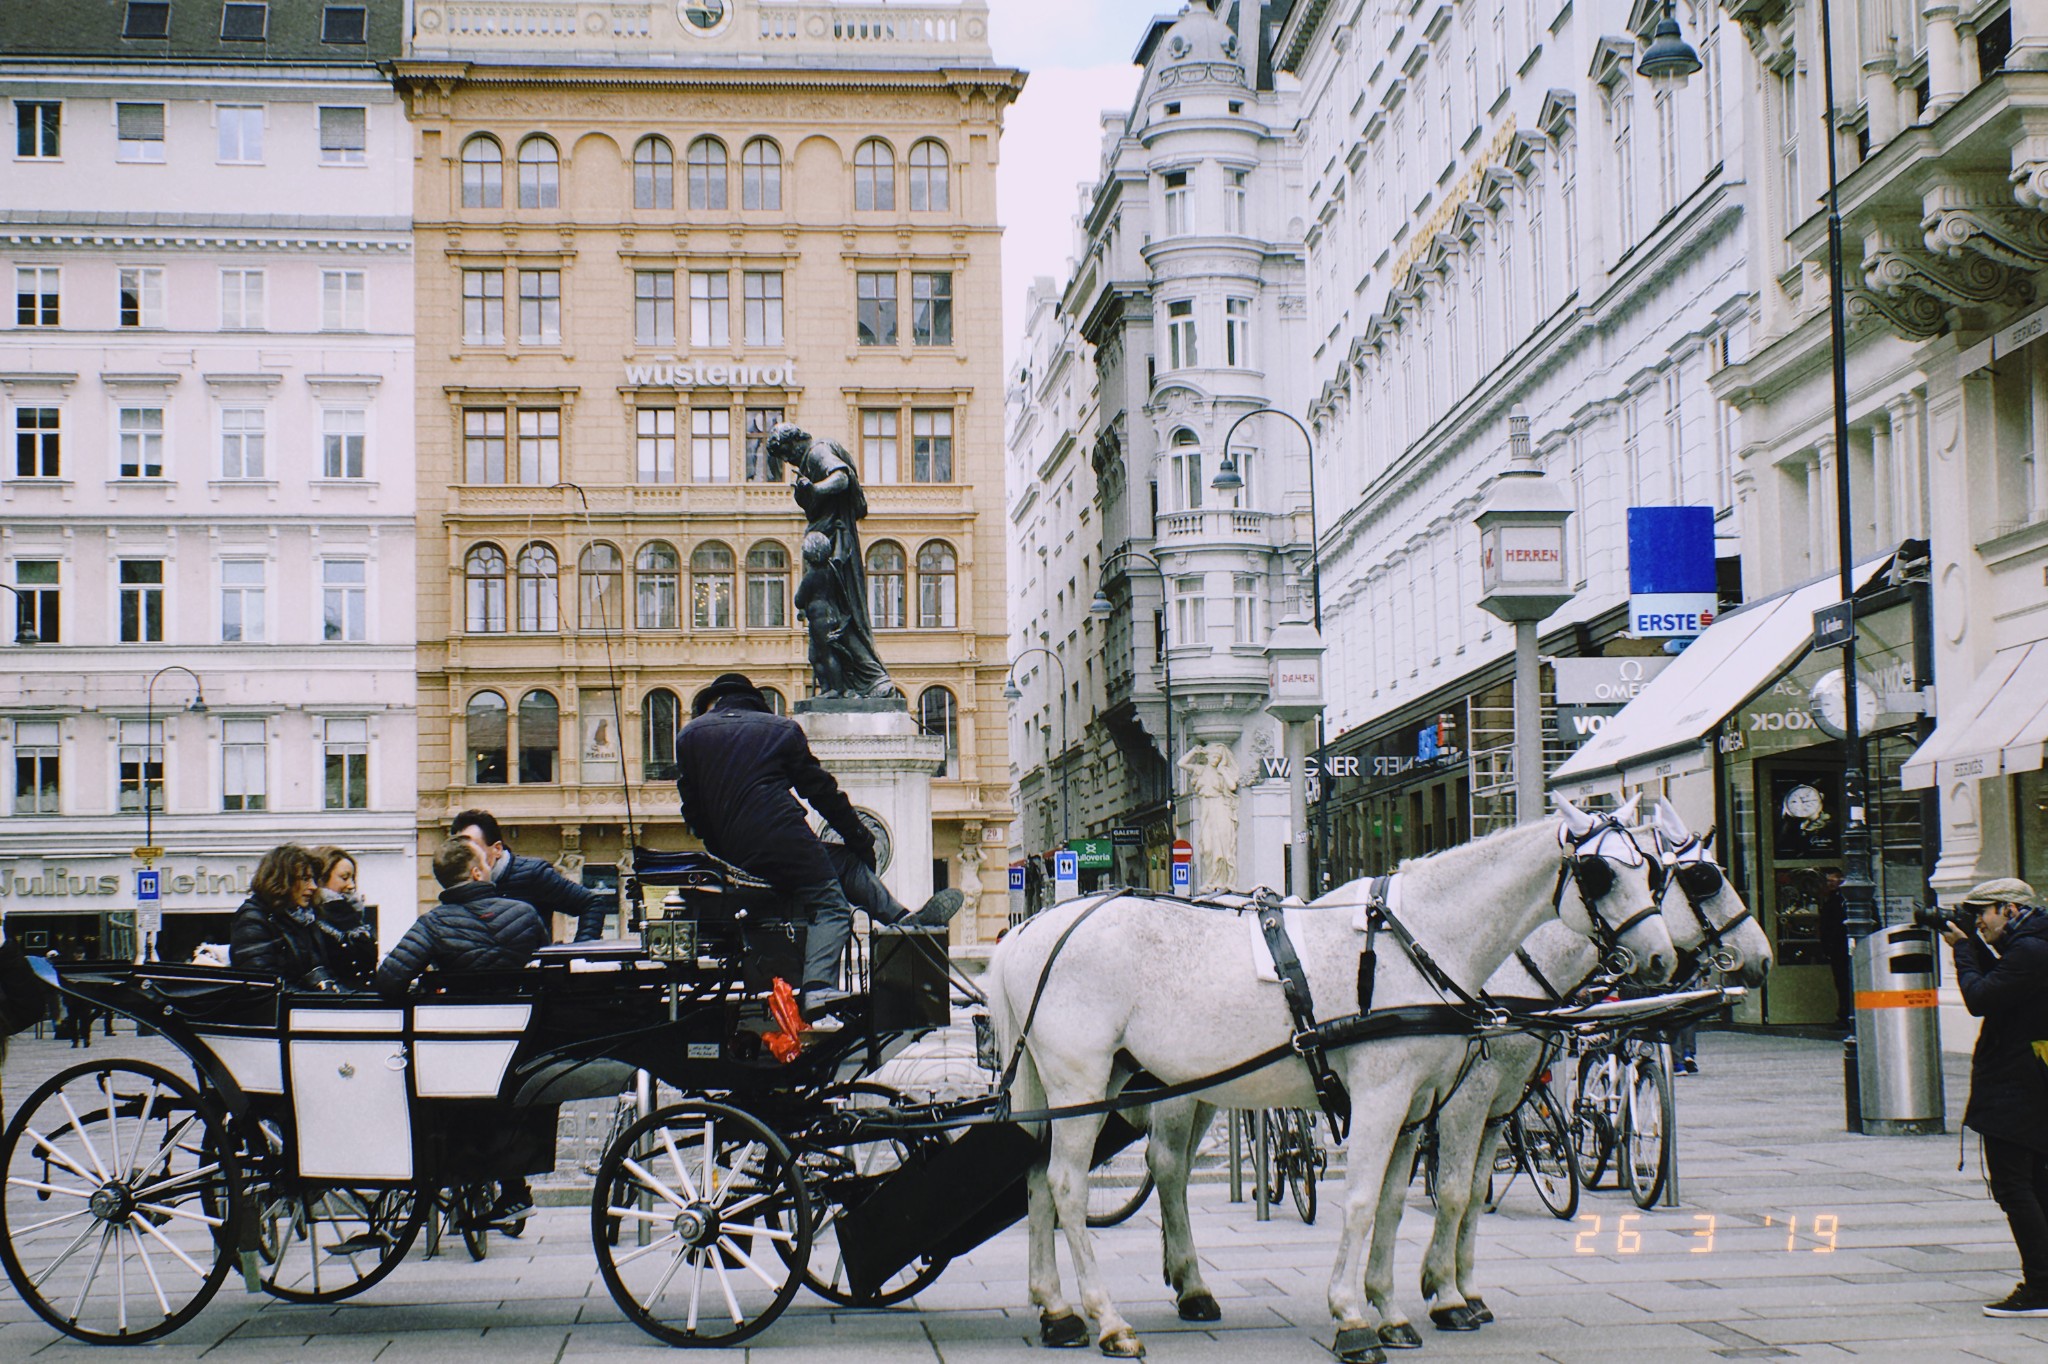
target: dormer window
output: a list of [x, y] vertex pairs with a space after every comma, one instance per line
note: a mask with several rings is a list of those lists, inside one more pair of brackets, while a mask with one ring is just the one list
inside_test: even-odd
[[162, 39], [168, 37], [170, 6], [167, 0], [130, 0], [126, 9], [122, 37], [129, 39]]
[[267, 3], [248, 3], [231, 0], [223, 6], [221, 37], [224, 41], [262, 41], [266, 40], [268, 7]]
[[1181, 113], [1182, 107], [1180, 102], [1176, 101], [1174, 102], [1168, 102], [1164, 107], [1164, 112], [1166, 116], [1176, 116]]
[[348, 5], [330, 4], [323, 9], [322, 43], [357, 45], [366, 43], [366, 7], [361, 5]]

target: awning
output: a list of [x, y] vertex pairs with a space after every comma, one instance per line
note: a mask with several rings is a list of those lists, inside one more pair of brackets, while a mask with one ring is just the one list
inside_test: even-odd
[[2048, 640], [2001, 650], [1979, 676], [1963, 706], [1939, 717], [1937, 729], [1902, 768], [1902, 784], [1907, 790], [1946, 785], [1957, 778], [1980, 779], [2041, 769], [2048, 740]]
[[[1707, 739], [1722, 720], [1783, 673], [1804, 653], [1811, 641], [1814, 610], [1841, 601], [1837, 576], [1825, 579], [1744, 605], [1719, 618], [1551, 776], [1549, 787], [1569, 797], [1618, 790], [1625, 783], [1703, 771], [1710, 761]], [[1858, 592], [1891, 560], [1888, 554], [1859, 566], [1854, 576]]]

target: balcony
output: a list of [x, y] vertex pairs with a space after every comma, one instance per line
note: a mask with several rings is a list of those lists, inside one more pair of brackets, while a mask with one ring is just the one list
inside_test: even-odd
[[1225, 508], [1206, 508], [1162, 514], [1158, 521], [1158, 544], [1161, 549], [1185, 550], [1200, 545], [1213, 545], [1271, 547], [1273, 526], [1277, 518], [1270, 512]]

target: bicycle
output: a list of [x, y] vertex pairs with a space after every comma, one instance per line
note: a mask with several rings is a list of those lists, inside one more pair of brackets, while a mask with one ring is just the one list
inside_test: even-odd
[[1265, 1129], [1267, 1144], [1268, 1204], [1280, 1203], [1284, 1193], [1290, 1193], [1303, 1223], [1313, 1225], [1318, 1207], [1318, 1184], [1328, 1169], [1329, 1158], [1315, 1133], [1316, 1114], [1302, 1108], [1265, 1110]]
[[1152, 1195], [1155, 1184], [1149, 1169], [1146, 1139], [1141, 1138], [1092, 1170], [1089, 1175], [1087, 1225], [1095, 1230], [1118, 1226], [1134, 1215]]
[[1662, 1195], [1668, 1164], [1669, 1125], [1666, 1120], [1672, 1104], [1671, 1078], [1662, 1046], [1647, 1039], [1612, 1033], [1589, 1043], [1580, 1055], [1572, 1127], [1572, 1144], [1581, 1184], [1588, 1189], [1597, 1188], [1611, 1158], [1616, 1165], [1616, 1181], [1642, 1209], [1651, 1209]]
[[1550, 1073], [1547, 1067], [1506, 1120], [1501, 1143], [1495, 1155], [1494, 1178], [1504, 1173], [1507, 1179], [1496, 1188], [1490, 1178], [1486, 1207], [1495, 1211], [1518, 1175], [1526, 1174], [1540, 1201], [1557, 1219], [1571, 1221], [1576, 1215], [1580, 1197], [1579, 1171], [1574, 1156], [1573, 1129], [1550, 1090]]

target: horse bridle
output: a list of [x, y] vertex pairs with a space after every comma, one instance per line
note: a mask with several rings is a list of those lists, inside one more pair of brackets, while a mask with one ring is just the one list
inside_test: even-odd
[[[1716, 953], [1727, 936], [1755, 916], [1748, 904], [1724, 923], [1716, 924], [1703, 905], [1717, 895], [1726, 883], [1725, 871], [1705, 853], [1709, 836], [1693, 835], [1683, 843], [1671, 845], [1672, 857], [1668, 864], [1661, 858], [1651, 860], [1650, 874], [1653, 893], [1659, 908], [1673, 883], [1702, 929], [1702, 940], [1694, 955], [1704, 957]], [[1719, 970], [1731, 970], [1741, 960], [1738, 956], [1716, 957], [1714, 962]]]
[[1600, 910], [1600, 903], [1613, 888], [1617, 878], [1613, 862], [1605, 853], [1584, 851], [1610, 835], [1617, 835], [1626, 842], [1634, 858], [1622, 861], [1627, 866], [1646, 865], [1654, 878], [1659, 863], [1646, 855], [1628, 827], [1612, 816], [1604, 816], [1584, 834], [1571, 838], [1560, 866], [1553, 894], [1553, 909], [1561, 908], [1568, 883], [1576, 888], [1592, 926], [1592, 939], [1604, 958], [1633, 958], [1633, 953], [1622, 945], [1622, 939], [1638, 925], [1662, 912], [1655, 893], [1649, 906], [1618, 924], [1610, 924]]

